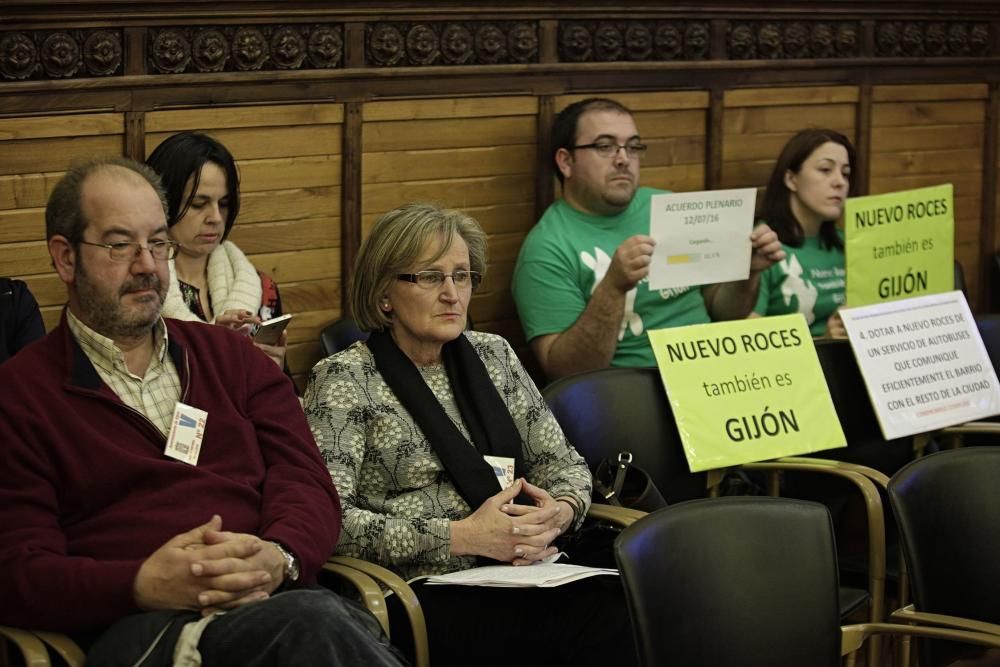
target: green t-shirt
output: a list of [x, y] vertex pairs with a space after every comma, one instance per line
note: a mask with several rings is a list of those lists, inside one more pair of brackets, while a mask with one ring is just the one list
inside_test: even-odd
[[805, 316], [812, 336], [823, 336], [827, 330], [827, 320], [845, 300], [845, 257], [842, 250], [822, 247], [818, 236], [805, 239], [802, 246], [797, 248], [782, 244], [786, 255], [785, 260], [775, 263], [761, 274], [760, 288], [754, 311], [761, 315], [780, 315], [799, 312]]
[[[615, 251], [622, 242], [636, 234], [650, 234], [650, 196], [664, 191], [643, 187], [638, 189], [628, 208], [616, 216], [602, 217], [581, 213], [561, 199], [553, 203], [528, 235], [520, 251], [512, 282], [513, 294], [527, 339], [564, 331], [574, 324], [584, 309], [595, 286], [605, 276]], [[651, 291], [645, 278], [627, 294], [618, 336], [619, 342], [612, 362], [613, 366], [655, 366], [656, 362], [647, 335], [647, 330], [710, 322], [709, 316], [699, 287], [683, 287]]]

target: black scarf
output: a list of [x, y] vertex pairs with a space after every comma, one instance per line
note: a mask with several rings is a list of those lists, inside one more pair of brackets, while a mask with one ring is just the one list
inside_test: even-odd
[[499, 493], [500, 487], [491, 466], [483, 459], [483, 455], [509, 457], [515, 461], [515, 479], [523, 476], [522, 440], [508, 409], [493, 384], [484, 364], [464, 334], [445, 344], [442, 349], [443, 362], [461, 417], [472, 438], [472, 446], [448, 416], [414, 364], [399, 348], [388, 331], [373, 332], [367, 342], [381, 376], [424, 434], [454, 482], [459, 493], [474, 510], [490, 497]]

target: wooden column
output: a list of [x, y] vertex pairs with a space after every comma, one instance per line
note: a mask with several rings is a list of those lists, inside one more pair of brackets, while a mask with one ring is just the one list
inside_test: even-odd
[[981, 205], [982, 213], [980, 240], [980, 292], [979, 309], [984, 312], [994, 310], [994, 305], [1000, 294], [995, 294], [993, 280], [999, 273], [994, 267], [997, 244], [996, 235], [996, 223], [998, 204], [998, 188], [997, 181], [1000, 176], [998, 161], [1000, 156], [1000, 85], [995, 81], [991, 86], [986, 110], [984, 143], [983, 148], [982, 195]]
[[555, 20], [541, 20], [539, 23], [539, 63], [554, 63], [558, 62], [558, 22]]
[[538, 103], [536, 168], [536, 192], [535, 209], [536, 219], [540, 217], [555, 198], [553, 181], [554, 171], [552, 164], [552, 126], [554, 119], [554, 97], [550, 95], [539, 96]]
[[341, 228], [342, 260], [341, 305], [344, 315], [348, 312], [350, 279], [361, 242], [362, 212], [362, 144], [363, 104], [356, 102], [349, 102], [344, 105], [343, 145], [342, 158], [342, 199]]
[[871, 139], [872, 105], [873, 100], [872, 85], [867, 82], [859, 86], [859, 94], [856, 115], [856, 130], [855, 145], [857, 156], [857, 165], [852, 165], [855, 175], [855, 192], [851, 192], [851, 196], [867, 195], [870, 191]]
[[724, 91], [721, 87], [713, 86], [710, 90], [709, 106], [706, 126], [705, 187], [708, 191], [721, 188], [723, 167], [724, 115]]
[[144, 162], [146, 157], [145, 150], [145, 112], [141, 111], [130, 111], [125, 113], [125, 125], [124, 152], [126, 156], [131, 158], [140, 162]]
[[140, 75], [146, 73], [145, 61], [146, 45], [146, 29], [141, 27], [130, 27], [125, 29], [125, 75]]
[[365, 66], [365, 24], [361, 22], [351, 22], [345, 24], [344, 31], [345, 52], [344, 53], [344, 67], [348, 69], [353, 68], [360, 68]]

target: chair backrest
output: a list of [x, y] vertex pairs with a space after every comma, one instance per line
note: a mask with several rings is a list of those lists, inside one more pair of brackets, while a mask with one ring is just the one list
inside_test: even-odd
[[1000, 314], [993, 313], [991, 314], [982, 314], [976, 316], [976, 323], [988, 355], [993, 365], [994, 369], [1000, 368]]
[[[1000, 472], [1000, 447], [982, 446], [943, 451], [920, 458], [901, 469], [890, 481], [888, 488], [891, 506], [898, 526], [909, 573], [914, 604], [917, 610], [963, 617], [1000, 624], [1000, 580], [997, 576], [997, 565], [1000, 561], [1000, 505], [994, 495]], [[921, 642], [922, 664], [947, 664], [960, 656], [962, 650], [949, 642]]]
[[781, 665], [831, 666], [840, 664], [840, 638], [837, 570], [833, 530], [828, 510], [818, 503], [770, 497], [730, 497], [689, 501], [653, 513], [625, 529], [615, 542], [615, 554], [624, 584], [641, 664], [725, 667], [749, 667]]
[[361, 331], [353, 319], [349, 317], [343, 317], [324, 328], [321, 332], [320, 337], [321, 346], [325, 355], [328, 356], [347, 348], [355, 342], [367, 340], [369, 333]]
[[1000, 578], [996, 575], [1000, 560], [1000, 505], [994, 495], [1000, 475], [1000, 447], [971, 447], [935, 453], [916, 460], [903, 468], [891, 479], [888, 487], [891, 505], [897, 520], [911, 578], [914, 602], [918, 610], [973, 618], [993, 623], [1000, 623]]
[[654, 368], [609, 368], [586, 372], [562, 378], [544, 388], [542, 394], [570, 442], [587, 461], [592, 470], [604, 459], [617, 456], [619, 451], [628, 450], [633, 454], [633, 463], [646, 471], [668, 503], [706, 496], [706, 474], [691, 472], [685, 457], [677, 428], [658, 370]]

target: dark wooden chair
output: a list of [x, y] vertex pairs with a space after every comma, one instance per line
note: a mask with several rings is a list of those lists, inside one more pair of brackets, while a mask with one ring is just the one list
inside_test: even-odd
[[774, 665], [808, 665], [812, 667], [835, 667], [846, 654], [848, 665], [854, 665], [857, 650], [875, 634], [948, 636], [990, 647], [1000, 647], [1000, 636], [968, 631], [878, 623], [840, 626], [836, 553], [833, 528], [828, 509], [817, 503], [782, 498], [731, 497], [688, 501], [653, 513], [625, 529], [615, 542], [615, 554], [626, 591], [639, 659], [642, 665], [684, 665], [688, 667], [770, 667]]
[[[997, 576], [997, 564], [1000, 560], [1000, 506], [995, 499], [996, 481], [1000, 475], [1000, 447], [972, 447], [934, 453], [912, 462], [893, 476], [888, 487], [891, 506], [899, 527], [903, 549], [906, 555], [914, 605], [891, 615], [896, 620], [991, 633], [1000, 637], [1000, 580]], [[944, 642], [922, 642], [920, 665], [943, 665], [960, 658], [967, 648]]]
[[[593, 469], [604, 459], [617, 456], [620, 451], [630, 451], [633, 462], [648, 473], [669, 504], [718, 494], [722, 471], [692, 473], [687, 463], [679, 433], [658, 370], [654, 368], [607, 368], [565, 377], [547, 386], [542, 393], [569, 440]], [[810, 478], [841, 480], [853, 488], [864, 503], [867, 520], [866, 586], [843, 586], [840, 596], [840, 607], [845, 617], [868, 605], [870, 621], [881, 621], [884, 615], [885, 557], [885, 533], [883, 507], [877, 488], [868, 476], [858, 471], [862, 466], [798, 457], [744, 465], [740, 469], [772, 474], [802, 473]], [[875, 641], [870, 647], [874, 657], [879, 645]], [[778, 493], [778, 485], [770, 484], [771, 493]], [[868, 471], [871, 476], [880, 476], [876, 471]]]

